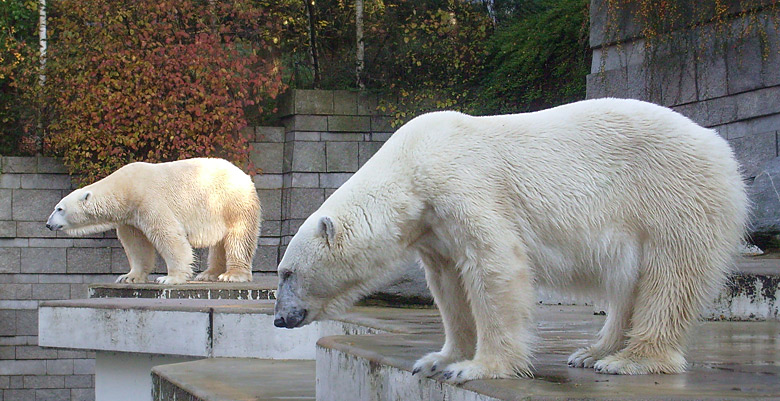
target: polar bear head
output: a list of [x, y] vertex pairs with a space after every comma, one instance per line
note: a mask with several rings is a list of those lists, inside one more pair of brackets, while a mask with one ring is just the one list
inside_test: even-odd
[[111, 195], [99, 193], [103, 191], [95, 191], [89, 187], [74, 190], [57, 204], [47, 220], [46, 227], [54, 232], [62, 230], [69, 235], [85, 235], [109, 230], [116, 227], [106, 216], [110, 214], [111, 205], [115, 204], [115, 199], [105, 199]]
[[318, 211], [307, 219], [290, 242], [278, 267], [279, 280], [274, 323], [277, 327], [294, 328], [338, 314], [385, 281], [393, 270], [386, 267], [397, 257], [390, 249], [395, 247], [382, 247], [381, 235], [377, 235], [377, 229], [372, 230], [360, 219], [344, 214], [328, 214]]

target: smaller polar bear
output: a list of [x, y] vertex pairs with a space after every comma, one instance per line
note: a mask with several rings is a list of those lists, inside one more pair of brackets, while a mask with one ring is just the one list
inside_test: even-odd
[[115, 228], [128, 258], [131, 270], [118, 278], [117, 282], [137, 283], [146, 281], [155, 264], [155, 248], [166, 261], [168, 275], [157, 279], [161, 284], [182, 284], [192, 277], [193, 248], [209, 247], [208, 269], [196, 276], [194, 280], [211, 281], [246, 282], [252, 280], [251, 263], [256, 249], [261, 217], [261, 207], [252, 178], [226, 160], [211, 158], [197, 158], [157, 164], [138, 162], [126, 165], [100, 181], [74, 191], [60, 201], [48, 219], [46, 227], [54, 231], [62, 230], [71, 235], [83, 235], [100, 232]]
[[291, 328], [339, 314], [362, 295], [374, 289], [410, 258], [421, 258], [429, 286], [442, 316], [445, 334], [444, 348], [418, 359], [413, 372], [457, 382], [476, 379], [530, 376], [535, 288], [543, 287], [569, 294], [604, 300], [608, 316], [595, 344], [571, 354], [568, 365], [614, 374], [681, 373], [685, 368], [685, 341], [704, 304], [716, 293], [741, 242], [747, 214], [747, 199], [738, 164], [727, 142], [714, 131], [699, 126], [672, 110], [636, 100], [603, 99], [578, 102], [539, 112], [498, 116], [473, 117], [449, 111], [423, 115], [402, 126], [360, 170], [338, 189], [302, 225], [289, 244], [278, 268], [280, 278], [274, 325]]

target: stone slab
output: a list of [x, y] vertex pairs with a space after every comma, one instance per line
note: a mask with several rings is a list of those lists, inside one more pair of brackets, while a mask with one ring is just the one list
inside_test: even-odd
[[104, 299], [42, 302], [38, 311], [39, 320], [38, 331], [39, 346], [50, 347], [175, 355], [196, 356], [208, 356], [212, 353], [210, 343], [211, 309], [198, 301], [158, 300], [150, 300], [134, 299], [130, 300]]
[[279, 143], [284, 142], [285, 134], [284, 127], [272, 127], [260, 126], [256, 128], [256, 142], [272, 142]]
[[[229, 358], [214, 358], [197, 361], [157, 366], [152, 369], [153, 400], [160, 401], [176, 399], [191, 400], [256, 400], [260, 401], [283, 400], [315, 400], [315, 367], [313, 361], [288, 361]], [[230, 372], [230, 374], [215, 375], [215, 372]]]
[[39, 346], [88, 350], [208, 357], [247, 357], [277, 359], [314, 359], [314, 343], [320, 336], [356, 333], [397, 332], [402, 333], [417, 332], [437, 321], [437, 312], [431, 309], [407, 311], [403, 309], [358, 307], [338, 320], [324, 325], [320, 322], [295, 330], [280, 329], [273, 326], [273, 303], [269, 301], [255, 301], [204, 299], [93, 298], [84, 300], [45, 301], [41, 303], [38, 312], [40, 327], [38, 331]]
[[162, 285], [153, 283], [143, 284], [93, 284], [89, 286], [89, 298], [148, 298], [171, 299], [226, 299], [249, 300], [275, 300], [275, 292], [278, 281], [278, 277], [274, 274], [254, 277], [252, 283], [194, 282], [178, 285]]
[[60, 190], [28, 189], [21, 189], [13, 191], [13, 219], [19, 221], [46, 221], [56, 205], [62, 197], [62, 193]]
[[540, 338], [534, 360], [535, 379], [479, 380], [456, 386], [430, 379], [411, 375], [413, 363], [425, 353], [440, 349], [444, 338], [439, 334], [352, 336], [326, 337], [317, 342], [317, 398], [322, 401], [333, 400], [347, 401], [356, 400], [526, 400], [573, 399], [650, 399], [662, 400], [681, 399], [728, 399], [749, 397], [780, 398], [780, 351], [773, 344], [780, 334], [780, 322], [707, 322], [696, 328], [687, 354], [690, 366], [686, 373], [674, 375], [619, 376], [598, 374], [591, 369], [568, 368], [566, 361], [569, 354], [593, 341], [605, 318], [593, 315], [587, 307], [540, 306], [537, 310], [537, 331]]
[[0, 167], [0, 171], [4, 173], [37, 173], [37, 161], [35, 157], [18, 157], [6, 156], [2, 158], [2, 164]]
[[283, 165], [284, 143], [254, 143], [250, 152], [249, 157], [253, 163], [255, 168], [260, 169], [263, 173], [274, 174], [278, 174], [282, 172]]
[[[194, 357], [187, 357], [147, 354], [138, 354], [98, 351], [95, 358], [94, 391], [95, 399], [99, 401], [152, 401], [152, 378], [150, 374], [153, 367], [158, 365], [179, 363], [193, 361]], [[73, 400], [81, 401], [81, 399], [73, 398]]]
[[738, 270], [730, 276], [725, 286], [705, 312], [704, 317], [710, 320], [769, 321], [780, 321], [780, 279], [780, 259], [775, 255], [770, 254], [762, 257], [746, 258], [739, 262]]
[[273, 323], [274, 318], [272, 308], [258, 309], [235, 309], [231, 307], [223, 307], [214, 309], [213, 320], [212, 349], [211, 357], [243, 357], [269, 359], [300, 360], [314, 360], [314, 345], [320, 337], [319, 324], [315, 324], [300, 328], [292, 329], [276, 328]]
[[326, 163], [325, 143], [321, 142], [296, 142], [293, 147], [292, 162], [292, 172], [314, 172], [325, 171]]

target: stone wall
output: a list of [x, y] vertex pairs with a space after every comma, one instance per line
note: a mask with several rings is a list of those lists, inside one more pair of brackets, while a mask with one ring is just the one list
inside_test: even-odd
[[[778, 135], [780, 131], [780, 32], [778, 28], [779, 16], [768, 11], [756, 18], [735, 17], [721, 26], [699, 25], [692, 29], [683, 27], [672, 37], [670, 46], [659, 46], [652, 58], [646, 53], [645, 42], [635, 18], [636, 12], [629, 7], [615, 14], [614, 28], [609, 28], [604, 0], [591, 0], [590, 46], [593, 50], [592, 72], [587, 78], [587, 97], [594, 98], [610, 96], [643, 99], [671, 107], [704, 126], [716, 129], [733, 147], [747, 178], [755, 177], [766, 162], [778, 156]], [[742, 2], [730, 0], [724, 3], [735, 12]], [[747, 34], [724, 34], [730, 32], [747, 32]], [[695, 6], [708, 7], [702, 3]], [[750, 24], [751, 30], [744, 30]]]
[[0, 160], [0, 273], [0, 391], [6, 400], [68, 400], [87, 400], [92, 397], [94, 382], [94, 356], [89, 352], [46, 349], [37, 347], [37, 303], [42, 300], [80, 298], [86, 297], [88, 283], [113, 280], [126, 260], [115, 238], [110, 235], [99, 235], [88, 238], [69, 238], [59, 233], [51, 232], [44, 227], [46, 218], [60, 198], [71, 190], [71, 181], [61, 164], [55, 159], [40, 157], [36, 158], [4, 157]]
[[323, 201], [342, 184], [377, 151], [393, 132], [389, 117], [377, 113], [378, 97], [345, 91], [294, 90], [281, 101], [280, 112], [285, 129], [284, 157], [281, 164], [281, 175], [264, 175], [261, 179], [270, 179], [281, 189], [281, 210], [282, 222], [280, 234], [282, 239], [282, 251], [304, 220], [321, 205]]
[[[74, 238], [47, 230], [44, 223], [56, 203], [74, 188], [63, 166], [58, 160], [44, 157], [1, 157], [0, 162], [0, 400], [89, 399], [94, 395], [94, 354], [85, 352], [45, 349], [37, 347], [37, 306], [41, 300], [86, 298], [88, 283], [114, 282], [116, 277], [129, 271], [127, 259], [115, 233], [111, 232], [80, 238]], [[253, 268], [255, 275], [274, 272], [285, 246], [306, 217], [375, 153], [392, 132], [388, 117], [376, 113], [378, 97], [343, 91], [298, 91], [289, 92], [281, 101], [280, 117], [284, 127], [252, 127], [245, 130], [252, 147], [250, 158], [263, 173], [254, 178], [263, 209], [263, 224]], [[206, 263], [206, 250], [198, 250], [195, 269], [204, 270]], [[164, 263], [159, 258], [156, 273], [165, 274]]]

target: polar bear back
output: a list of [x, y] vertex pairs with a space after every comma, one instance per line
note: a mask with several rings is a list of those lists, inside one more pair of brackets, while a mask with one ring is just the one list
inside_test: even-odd
[[182, 225], [192, 246], [197, 247], [211, 246], [222, 238], [230, 225], [257, 222], [260, 207], [254, 185], [250, 177], [234, 165], [222, 159], [196, 158], [165, 163], [152, 164], [140, 162], [128, 164], [115, 172], [109, 181], [102, 183], [101, 190], [112, 191], [124, 191], [129, 207], [136, 210], [136, 213], [170, 213]]
[[[455, 219], [486, 222], [498, 238], [511, 232], [523, 241], [534, 264], [551, 267], [536, 276], [542, 281], [559, 281], [563, 285], [580, 279], [574, 275], [624, 260], [636, 261], [649, 241], [672, 241], [672, 245], [683, 247], [682, 242], [718, 247], [724, 260], [740, 240], [747, 214], [747, 201], [739, 167], [727, 142], [713, 130], [702, 128], [685, 117], [666, 108], [637, 100], [599, 99], [574, 103], [539, 112], [498, 116], [474, 117], [454, 112], [437, 112], [420, 116], [403, 126], [358, 173], [323, 205], [323, 211], [348, 209], [367, 193], [389, 197], [387, 211], [406, 207], [411, 200], [415, 209], [427, 210], [435, 229], [447, 230]], [[395, 188], [391, 193], [381, 188]]]
[[578, 214], [561, 226], [573, 229], [588, 223], [599, 225], [606, 219], [641, 219], [644, 226], [662, 225], [651, 211], [660, 207], [671, 213], [678, 204], [680, 214], [687, 210], [704, 213], [707, 206], [721, 205], [723, 212], [743, 210], [746, 202], [738, 165], [728, 144], [714, 131], [700, 127], [683, 116], [665, 108], [641, 101], [616, 99], [600, 99], [580, 102], [534, 113], [498, 116], [474, 117], [452, 112], [431, 113], [415, 120], [388, 142], [389, 148], [403, 148], [417, 188], [431, 197], [468, 192], [489, 194], [494, 203], [523, 214], [516, 217], [556, 222], [555, 216]]

